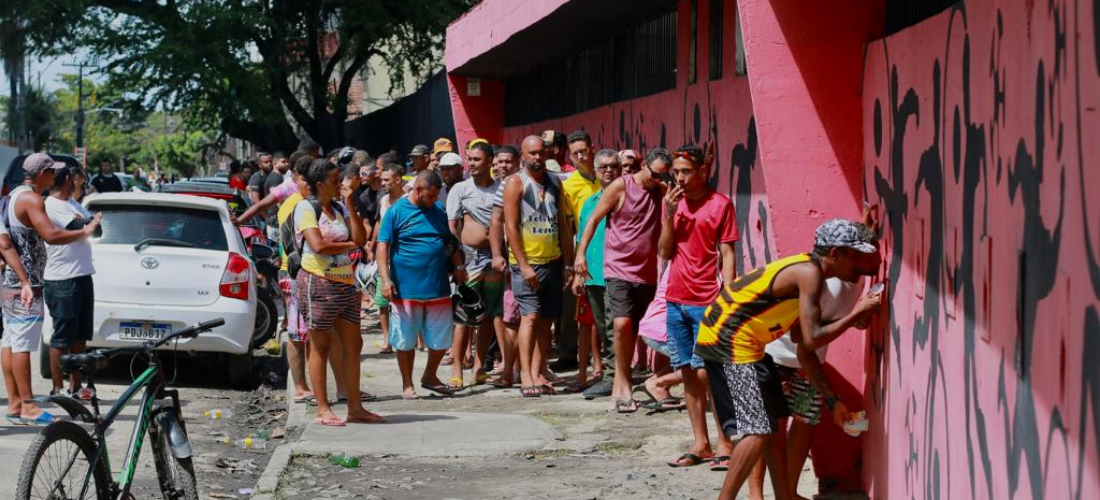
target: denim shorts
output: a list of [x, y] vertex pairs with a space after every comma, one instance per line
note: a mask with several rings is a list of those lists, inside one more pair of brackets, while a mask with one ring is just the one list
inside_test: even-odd
[[694, 369], [704, 368], [704, 360], [694, 353], [700, 323], [706, 310], [706, 306], [698, 306], [678, 304], [670, 301], [667, 305], [667, 341], [671, 368], [676, 369], [689, 365]]

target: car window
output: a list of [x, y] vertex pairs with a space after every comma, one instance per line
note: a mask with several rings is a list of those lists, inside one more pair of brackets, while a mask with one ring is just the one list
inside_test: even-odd
[[228, 250], [228, 242], [219, 213], [211, 210], [164, 206], [138, 206], [127, 204], [114, 205], [110, 204], [92, 204], [88, 210], [104, 214], [101, 227], [93, 242], [100, 244], [113, 244], [136, 245], [149, 238], [180, 241], [201, 249], [223, 251]]

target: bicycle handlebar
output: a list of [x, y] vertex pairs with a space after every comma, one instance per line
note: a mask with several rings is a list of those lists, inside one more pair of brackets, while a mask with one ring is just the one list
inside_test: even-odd
[[202, 333], [225, 324], [224, 318], [217, 318], [212, 320], [189, 326], [155, 342], [151, 341], [144, 342], [140, 347], [132, 347], [128, 346], [109, 349], [93, 353], [63, 355], [61, 361], [65, 368], [78, 368], [82, 366], [92, 366], [96, 369], [101, 368], [103, 364], [113, 356], [127, 352], [149, 352], [177, 338], [193, 338]]

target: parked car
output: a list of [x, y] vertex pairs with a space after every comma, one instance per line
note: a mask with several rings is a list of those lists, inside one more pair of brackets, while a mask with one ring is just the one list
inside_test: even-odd
[[[0, 196], [6, 196], [15, 188], [23, 183], [25, 176], [25, 172], [22, 167], [24, 161], [29, 154], [21, 154], [10, 161], [3, 173], [3, 185], [0, 191]], [[71, 167], [80, 167], [79, 161], [75, 158], [68, 155], [56, 154], [50, 153], [51, 158], [57, 161], [62, 162]]]
[[193, 178], [188, 180], [188, 182], [220, 185], [229, 186], [229, 181], [228, 177], [200, 177], [198, 178]]
[[[163, 337], [175, 330], [215, 317], [225, 318], [225, 324], [210, 333], [178, 342], [178, 353], [216, 354], [225, 358], [226, 377], [232, 384], [245, 384], [251, 380], [252, 344], [257, 305], [256, 269], [236, 228], [231, 222], [226, 204], [219, 200], [174, 194], [129, 192], [90, 195], [84, 202], [89, 211], [103, 213], [101, 228], [92, 239], [95, 294], [94, 332], [88, 348], [107, 348], [125, 346]], [[52, 321], [46, 321], [46, 339], [52, 332]], [[177, 345], [169, 344], [161, 349], [176, 350]]]
[[[273, 254], [270, 258], [255, 256], [254, 261], [258, 271], [257, 278], [258, 295], [256, 323], [253, 340], [253, 346], [258, 347], [274, 336], [278, 321], [277, 303], [281, 293], [277, 281], [278, 264]], [[200, 183], [191, 181], [160, 185], [159, 192], [201, 197], [223, 201], [233, 216], [238, 216], [251, 206], [251, 202], [242, 191], [231, 189], [225, 184]], [[249, 255], [253, 255], [259, 246], [274, 246], [265, 234], [264, 223], [257, 218], [239, 226], [239, 230], [244, 241]]]

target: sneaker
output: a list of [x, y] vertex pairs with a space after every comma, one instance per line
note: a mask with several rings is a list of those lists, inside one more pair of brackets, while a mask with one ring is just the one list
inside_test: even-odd
[[578, 368], [578, 363], [575, 357], [567, 357], [563, 356], [548, 365], [551, 371], [558, 373], [577, 370]]
[[613, 380], [605, 377], [604, 379], [583, 391], [583, 397], [587, 400], [589, 400], [601, 397], [608, 397], [611, 395], [613, 387]]

